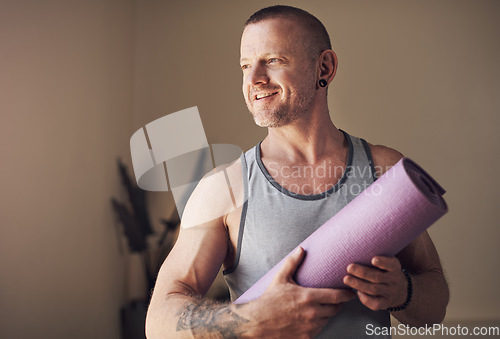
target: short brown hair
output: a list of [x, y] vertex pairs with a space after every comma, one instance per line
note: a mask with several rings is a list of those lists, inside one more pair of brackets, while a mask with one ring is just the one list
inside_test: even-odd
[[297, 22], [305, 28], [309, 37], [308, 41], [309, 43], [309, 51], [312, 57], [316, 58], [323, 51], [327, 49], [331, 49], [331, 45], [330, 38], [326, 29], [319, 19], [306, 11], [295, 7], [282, 5], [276, 5], [261, 9], [250, 16], [250, 17], [245, 23], [245, 27], [251, 24], [254, 24], [269, 19], [278, 18], [297, 19]]

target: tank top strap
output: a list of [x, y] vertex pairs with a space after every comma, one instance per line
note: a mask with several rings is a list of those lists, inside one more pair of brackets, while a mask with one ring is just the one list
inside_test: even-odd
[[354, 171], [353, 175], [366, 179], [371, 178], [374, 182], [377, 178], [369, 145], [364, 139], [354, 136], [350, 135], [346, 133], [350, 139], [353, 146], [353, 159], [352, 166]]

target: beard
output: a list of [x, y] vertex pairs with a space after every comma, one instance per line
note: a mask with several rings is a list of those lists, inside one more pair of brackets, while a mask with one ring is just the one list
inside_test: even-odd
[[[312, 106], [315, 92], [315, 88], [303, 85], [302, 86], [293, 90], [288, 100], [284, 101], [278, 99], [280, 101], [254, 107], [247, 100], [247, 106], [254, 119], [256, 124], [261, 127], [266, 127], [275, 128], [284, 126], [296, 121], [308, 115], [309, 110]], [[266, 90], [273, 91], [277, 88], [259, 88]]]

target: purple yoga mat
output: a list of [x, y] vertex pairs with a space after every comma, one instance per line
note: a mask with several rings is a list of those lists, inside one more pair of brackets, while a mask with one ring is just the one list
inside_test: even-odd
[[[370, 264], [372, 258], [377, 255], [392, 256], [399, 252], [449, 210], [442, 196], [446, 192], [432, 177], [413, 161], [407, 158], [403, 158], [382, 176], [359, 195], [300, 244], [304, 248], [306, 255], [295, 276], [295, 280], [300, 286], [323, 288], [346, 288], [342, 281], [349, 263]], [[244, 303], [258, 298], [270, 284], [275, 274], [284, 261], [285, 257], [234, 302]]]

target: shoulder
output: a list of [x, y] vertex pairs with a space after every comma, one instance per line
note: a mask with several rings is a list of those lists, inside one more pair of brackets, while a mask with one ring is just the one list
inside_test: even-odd
[[368, 143], [372, 157], [374, 166], [378, 178], [399, 161], [404, 155], [398, 151], [392, 148], [382, 145], [375, 145]]
[[207, 173], [198, 183], [187, 201], [186, 207], [182, 216], [182, 227], [185, 228], [201, 225], [216, 220], [223, 221], [227, 214], [239, 207], [242, 203], [243, 197], [242, 170], [241, 159], [237, 159], [231, 163], [219, 166]]

